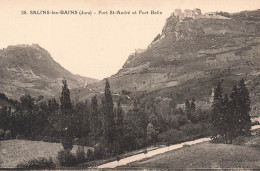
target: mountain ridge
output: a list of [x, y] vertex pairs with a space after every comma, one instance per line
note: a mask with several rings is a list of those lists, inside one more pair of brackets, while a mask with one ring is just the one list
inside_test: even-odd
[[9, 97], [16, 99], [19, 99], [22, 94], [28, 94], [33, 96], [37, 96], [42, 95], [48, 97], [55, 97], [56, 93], [61, 90], [61, 79], [67, 79], [71, 83], [69, 88], [74, 88], [83, 87], [88, 83], [92, 83], [98, 81], [98, 80], [77, 75], [73, 74], [64, 68], [58, 63], [53, 59], [49, 52], [37, 44], [28, 45], [24, 44], [17, 45], [11, 45], [4, 49], [0, 50], [0, 72], [0, 83], [1, 81], [0, 91], [4, 93]]
[[[252, 105], [256, 110], [260, 109], [258, 90], [260, 59], [260, 33], [260, 9], [253, 11], [244, 11], [240, 13], [228, 14], [229, 19], [223, 18], [187, 18], [180, 20], [173, 14], [167, 19], [161, 34], [157, 35], [153, 42], [144, 50], [137, 50], [135, 53], [131, 54], [121, 69], [115, 74], [108, 78], [113, 92], [121, 94], [122, 90], [126, 90], [131, 92], [131, 99], [142, 97], [144, 92], [148, 98], [163, 99], [168, 103], [173, 99], [177, 103], [184, 103], [185, 99], [190, 99], [194, 96], [198, 103], [209, 104], [209, 100], [213, 89], [216, 85], [218, 81], [224, 80], [224, 87], [225, 91], [229, 91], [234, 84], [241, 78], [245, 78], [252, 97]], [[104, 86], [104, 79], [102, 81], [88, 86], [94, 91], [98, 92], [103, 90]], [[81, 91], [80, 99], [89, 98], [90, 94], [95, 95], [91, 92], [87, 92]], [[226, 15], [226, 13], [221, 13], [217, 15]]]
[[[147, 48], [143, 50], [139, 49], [134, 53], [130, 55], [120, 70], [109, 78], [112, 93], [115, 101], [123, 99], [122, 105], [125, 107], [132, 105], [133, 99], [141, 99], [145, 101], [152, 99], [156, 101], [158, 110], [167, 112], [169, 106], [172, 101], [180, 106], [187, 99], [196, 98], [197, 105], [203, 107], [210, 108], [210, 99], [212, 94], [212, 90], [220, 80], [223, 82], [224, 90], [227, 93], [236, 82], [244, 77], [250, 92], [252, 103], [252, 108], [255, 113], [260, 110], [260, 83], [260, 16], [260, 10], [255, 10], [231, 14], [220, 12], [215, 14], [226, 16], [216, 18], [212, 17], [190, 18], [179, 19], [174, 13], [167, 19], [161, 33], [157, 35]], [[81, 77], [77, 77], [72, 75], [52, 59], [49, 53], [38, 45], [34, 45], [27, 47], [27, 45], [11, 46], [10, 47], [0, 51], [0, 58], [8, 57], [12, 59], [11, 64], [5, 63], [1, 59], [0, 70], [5, 68], [4, 72], [0, 73], [1, 78], [0, 83], [4, 82], [7, 86], [1, 86], [2, 90], [6, 90], [7, 96], [10, 97], [28, 93], [33, 89], [33, 94], [41, 94], [47, 97], [61, 91], [61, 79], [67, 78], [71, 91], [71, 97], [82, 101], [91, 98], [95, 95], [99, 97], [103, 94], [105, 82], [105, 79], [100, 81], [95, 80], [89, 81], [90, 84], [86, 85]], [[31, 63], [32, 56], [42, 63], [48, 63], [42, 67], [35, 64]], [[28, 57], [28, 60], [17, 61], [17, 57], [24, 59]], [[6, 71], [8, 80], [2, 80]], [[17, 72], [23, 75], [21, 78], [17, 77]], [[13, 87], [18, 86], [15, 90], [9, 89]], [[42, 59], [43, 54], [48, 60]], [[38, 78], [40, 78], [46, 81], [42, 81]], [[20, 70], [19, 66], [23, 66]]]

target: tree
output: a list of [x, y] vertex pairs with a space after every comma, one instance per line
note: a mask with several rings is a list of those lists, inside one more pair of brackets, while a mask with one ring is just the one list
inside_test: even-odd
[[190, 118], [193, 123], [198, 122], [198, 115], [197, 117], [196, 113], [197, 115], [196, 110], [195, 98], [193, 97], [191, 102], [190, 105], [190, 116], [191, 114]]
[[12, 114], [8, 112], [8, 110], [7, 106], [4, 106], [4, 107], [0, 109], [0, 129], [5, 130], [9, 129], [8, 128], [9, 118], [11, 115], [9, 114]]
[[136, 113], [139, 111], [138, 104], [137, 100], [135, 99], [133, 103], [133, 111]]
[[122, 143], [122, 148], [125, 150], [132, 150], [137, 149], [141, 147], [145, 147], [146, 145], [146, 132], [148, 121], [146, 114], [145, 109], [141, 108], [140, 106], [144, 107], [143, 106], [135, 100], [133, 104], [133, 108], [125, 115], [126, 117], [124, 120], [124, 131]]
[[124, 126], [123, 122], [124, 120], [124, 116], [123, 112], [120, 102], [121, 101], [117, 102], [116, 117], [116, 139], [117, 153], [121, 153], [122, 151], [122, 141], [124, 134], [123, 136], [124, 130]]
[[196, 110], [195, 99], [193, 96], [191, 103], [190, 104], [190, 109], [192, 114], [194, 114]]
[[239, 120], [238, 115], [239, 117], [239, 111], [238, 96], [238, 92], [237, 85], [234, 85], [231, 92], [230, 96], [229, 107], [229, 124], [228, 122], [230, 131], [229, 138], [231, 144], [233, 140], [237, 135], [238, 137]]
[[104, 127], [105, 127], [104, 131], [105, 139], [108, 144], [113, 144], [115, 139], [115, 133], [114, 135], [115, 129], [114, 113], [113, 108], [113, 102], [112, 95], [111, 95], [109, 82], [106, 78], [105, 89], [104, 107]]
[[64, 150], [71, 150], [73, 147], [73, 134], [71, 130], [71, 128], [70, 130], [67, 126], [66, 129], [65, 127], [63, 131], [62, 129], [62, 143]]
[[92, 134], [96, 134], [97, 132], [98, 115], [98, 105], [96, 96], [94, 96], [93, 98], [92, 96], [91, 103], [90, 114], [89, 118], [90, 122], [90, 129]]
[[59, 105], [56, 100], [55, 98], [51, 98], [53, 99], [48, 99], [48, 108], [47, 109], [49, 113], [51, 113], [59, 109]]
[[230, 107], [229, 101], [228, 94], [225, 94], [224, 97], [222, 107], [223, 105], [222, 110], [223, 119], [222, 128], [222, 135], [225, 139], [226, 143], [227, 143], [230, 136], [231, 130], [232, 130], [230, 126], [230, 122], [232, 122], [232, 118], [229, 116], [231, 116], [230, 113], [232, 111], [228, 110], [230, 109], [229, 105]]
[[29, 95], [25, 95], [20, 98], [20, 104], [17, 110], [21, 118], [20, 119], [20, 125], [23, 125], [23, 130], [22, 128], [21, 133], [26, 137], [31, 137], [33, 131], [36, 131], [33, 129], [33, 125], [35, 124], [35, 119], [37, 119], [34, 114], [35, 111], [34, 110], [35, 104], [34, 106], [35, 99], [33, 98]]
[[170, 115], [167, 122], [168, 122], [168, 125], [170, 128], [177, 129], [179, 128], [179, 121], [177, 115], [172, 115], [174, 114]]
[[238, 111], [239, 129], [239, 134], [242, 135], [250, 135], [251, 121], [249, 113], [251, 109], [250, 105], [251, 103], [251, 102], [248, 89], [247, 88], [244, 79], [241, 79], [238, 85]]
[[87, 161], [86, 156], [84, 149], [84, 146], [78, 146], [78, 148], [76, 152], [77, 165], [78, 164], [79, 164], [83, 163]]
[[147, 132], [146, 130], [147, 134], [147, 143], [149, 143], [149, 144], [154, 142], [156, 139], [158, 132], [159, 131], [156, 131], [151, 123], [150, 122], [147, 126]]
[[61, 113], [59, 109], [60, 109], [59, 105], [55, 98], [51, 98], [53, 99], [48, 99], [47, 106], [47, 111], [45, 113], [46, 116], [48, 121], [47, 120], [47, 125], [44, 129], [44, 134], [52, 137], [59, 137], [60, 135], [59, 136], [61, 129], [61, 119], [59, 118]]
[[22, 106], [23, 109], [29, 111], [27, 112], [31, 112], [32, 111], [34, 107], [34, 101], [36, 100], [29, 95], [25, 95], [20, 98], [20, 102]]
[[153, 113], [152, 113], [149, 118], [149, 122], [152, 124], [154, 129], [158, 132], [160, 132], [161, 128], [161, 124], [159, 118]]
[[212, 106], [212, 123], [213, 127], [212, 134], [213, 138], [216, 138], [217, 136], [222, 134], [223, 117], [222, 110], [223, 99], [222, 94], [222, 89], [220, 81], [217, 85], [217, 88], [214, 89], [214, 98]]
[[191, 106], [189, 101], [188, 98], [185, 102], [185, 109], [186, 115], [189, 120], [191, 119]]
[[251, 122], [249, 113], [250, 111], [250, 102], [251, 104], [249, 93], [244, 81], [242, 78], [237, 87], [236, 83], [233, 87], [229, 99], [226, 93], [223, 100], [222, 93], [221, 83], [218, 83], [217, 87], [214, 92], [214, 99], [212, 107], [212, 114], [213, 134], [213, 138], [220, 136], [225, 139], [225, 142], [228, 143], [228, 139], [231, 144], [233, 139], [239, 136], [250, 135]]
[[116, 117], [116, 122], [118, 126], [118, 127], [122, 127], [123, 125], [124, 114], [123, 113], [123, 109], [122, 109], [120, 101], [118, 102], [117, 102]]
[[86, 100], [85, 103], [81, 102], [79, 102], [76, 104], [75, 113], [76, 116], [75, 129], [76, 130], [75, 133], [77, 137], [85, 137], [89, 134], [90, 130], [89, 121], [89, 115], [88, 104]]
[[60, 105], [62, 116], [62, 123], [61, 121], [62, 129], [61, 135], [62, 137], [62, 144], [65, 150], [66, 149], [72, 149], [73, 145], [73, 110], [71, 101], [70, 94], [66, 80], [63, 80], [62, 83], [63, 83], [61, 95], [60, 99], [61, 103], [61, 107]]
[[72, 110], [72, 104], [70, 96], [70, 90], [68, 88], [67, 82], [66, 80], [62, 80], [63, 86], [62, 85], [62, 90], [60, 99], [61, 103], [61, 107], [60, 105], [61, 111], [62, 113], [67, 115], [71, 114]]

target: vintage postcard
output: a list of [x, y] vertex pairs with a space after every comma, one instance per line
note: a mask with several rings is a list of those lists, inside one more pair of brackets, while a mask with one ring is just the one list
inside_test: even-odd
[[192, 169], [260, 169], [260, 20], [260, 0], [98, 0], [0, 0], [0, 169], [64, 169], [68, 170], [75, 169], [153, 170]]

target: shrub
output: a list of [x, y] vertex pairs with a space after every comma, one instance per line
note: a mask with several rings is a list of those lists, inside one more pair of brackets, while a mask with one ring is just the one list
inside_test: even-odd
[[71, 150], [73, 147], [73, 138], [71, 138], [68, 136], [69, 137], [62, 138], [62, 142], [61, 142], [63, 146], [64, 150], [65, 149]]
[[169, 121], [168, 122], [170, 127], [174, 129], [178, 129], [179, 127], [179, 121], [177, 116], [175, 115], [170, 115], [169, 117]]
[[245, 136], [240, 136], [236, 137], [233, 141], [233, 144], [236, 145], [243, 145], [245, 142]]
[[186, 147], [191, 147], [191, 145], [187, 144], [183, 144], [184, 149]]
[[123, 95], [127, 95], [131, 94], [131, 92], [123, 89], [121, 92]]
[[93, 145], [91, 141], [89, 140], [91, 139], [90, 136], [91, 133], [90, 132], [89, 137], [83, 137], [79, 138], [77, 146], [78, 145], [85, 146], [89, 145]]
[[58, 143], [60, 142], [56, 137], [44, 136], [42, 140], [45, 142]]
[[4, 137], [5, 133], [3, 129], [0, 129], [0, 140], [4, 139]]
[[216, 143], [214, 144], [222, 143], [222, 139], [219, 137], [211, 137], [211, 139], [210, 143]]
[[16, 139], [24, 139], [26, 138], [22, 135], [18, 135], [17, 134]]
[[73, 131], [68, 128], [65, 128], [62, 133], [62, 139], [61, 143], [62, 143], [64, 149], [72, 150], [71, 149], [73, 148], [73, 144], [74, 138], [72, 132]]
[[49, 142], [49, 137], [48, 136], [44, 136], [42, 140], [45, 142]]
[[220, 12], [215, 13], [218, 15], [219, 15], [230, 18], [231, 17], [229, 13], [220, 11]]
[[41, 135], [37, 135], [34, 140], [38, 141], [42, 141], [44, 139]]
[[6, 131], [5, 132], [5, 138], [6, 140], [11, 139], [12, 135], [11, 136], [11, 132], [12, 131], [8, 130]]
[[88, 149], [87, 154], [87, 160], [90, 161], [94, 160], [94, 155], [92, 150]]
[[79, 138], [75, 138], [73, 143], [75, 144], [73, 145], [82, 145], [80, 144], [81, 142]]
[[17, 168], [30, 169], [55, 169], [56, 165], [55, 164], [52, 160], [52, 158], [47, 159], [43, 157], [36, 159], [34, 159], [24, 163], [20, 163], [16, 166]]
[[175, 144], [180, 142], [184, 140], [186, 136], [183, 132], [179, 131], [176, 129], [170, 129], [160, 134], [159, 135], [158, 137], [159, 141], [171, 144]]
[[218, 137], [213, 137], [211, 143], [213, 143], [220, 144], [218, 143], [225, 144], [226, 143], [226, 139], [225, 138], [221, 136], [216, 136]]
[[188, 121], [188, 120], [186, 116], [184, 115], [177, 114], [176, 117], [177, 115], [179, 126], [184, 125], [189, 122]]
[[82, 146], [78, 146], [78, 148], [76, 152], [77, 163], [80, 164], [86, 162], [86, 158], [84, 150], [84, 147]]
[[185, 133], [187, 135], [188, 139], [188, 140], [192, 140], [194, 139], [203, 137], [204, 133], [205, 135], [202, 125], [200, 123], [196, 124], [189, 123], [185, 125], [181, 127], [180, 126], [180, 131]]
[[76, 157], [72, 154], [70, 150], [66, 149], [67, 150], [62, 150], [58, 152], [58, 156], [57, 158], [61, 166], [67, 166], [65, 167], [74, 166], [78, 163], [77, 162]]
[[260, 148], [260, 144], [249, 144], [249, 147], [256, 148]]
[[104, 145], [104, 144], [101, 143], [101, 144], [96, 145], [94, 148], [94, 159], [100, 159], [104, 157], [107, 150], [106, 149]]

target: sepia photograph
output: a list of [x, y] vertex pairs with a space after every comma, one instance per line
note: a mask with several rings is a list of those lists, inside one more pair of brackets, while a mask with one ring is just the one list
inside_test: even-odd
[[0, 170], [156, 170], [260, 170], [260, 0], [101, 0], [0, 0]]

